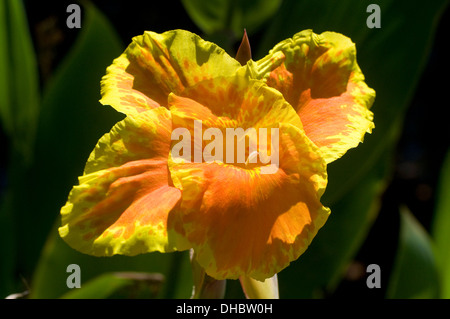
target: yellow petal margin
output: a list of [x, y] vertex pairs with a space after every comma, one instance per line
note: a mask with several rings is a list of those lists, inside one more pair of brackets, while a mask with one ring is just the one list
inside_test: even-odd
[[59, 232], [62, 238], [72, 247], [84, 253], [100, 256], [108, 256], [116, 254], [133, 255], [155, 251], [165, 252], [191, 248], [183, 239], [182, 229], [174, 209], [181, 198], [181, 191], [170, 184], [167, 163], [170, 148], [171, 116], [167, 109], [161, 107], [135, 115], [127, 117], [113, 127], [110, 133], [106, 134], [99, 140], [86, 165], [84, 175], [79, 178], [79, 185], [73, 187], [66, 204], [61, 210], [62, 222]]
[[201, 39], [198, 35], [182, 30], [173, 30], [160, 34], [148, 31], [140, 36], [134, 37], [132, 42], [120, 57], [114, 60], [113, 64], [107, 68], [107, 72], [101, 83], [102, 98], [100, 102], [106, 105], [110, 105], [120, 112], [127, 114], [135, 114], [145, 110], [167, 105], [167, 98], [170, 93], [180, 94], [185, 88], [191, 86], [198, 82], [218, 76], [226, 76], [234, 74], [241, 65], [215, 44]]
[[256, 62], [249, 62], [253, 76], [262, 79], [270, 86], [280, 91], [288, 102], [295, 108], [301, 119], [307, 136], [320, 148], [328, 164], [340, 157], [349, 149], [357, 146], [363, 139], [365, 133], [370, 133], [373, 127], [373, 114], [370, 110], [375, 98], [375, 91], [367, 86], [364, 80], [364, 76], [356, 61], [356, 49], [354, 43], [348, 38], [339, 33], [325, 32], [319, 35], [314, 33], [309, 29], [295, 34], [293, 38], [282, 41], [273, 48], [266, 57]]

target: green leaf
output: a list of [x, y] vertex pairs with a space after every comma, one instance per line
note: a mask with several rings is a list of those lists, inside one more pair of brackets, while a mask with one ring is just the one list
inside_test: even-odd
[[182, 2], [188, 14], [201, 30], [207, 34], [233, 31], [235, 37], [239, 37], [245, 28], [251, 35], [278, 10], [282, 0], [243, 0], [239, 1], [233, 0], [213, 0], [209, 1], [195, 0], [183, 0]]
[[161, 288], [164, 278], [160, 274], [154, 273], [122, 272], [117, 272], [113, 273], [105, 273], [91, 280], [80, 288], [73, 288], [61, 297], [63, 299], [104, 299], [111, 298], [116, 299], [121, 298], [144, 299], [155, 298]]
[[442, 278], [442, 293], [441, 297], [446, 299], [450, 298], [450, 220], [450, 198], [449, 194], [450, 186], [450, 151], [448, 151], [442, 166], [436, 200], [436, 208], [432, 228], [432, 236], [434, 240], [436, 250], [435, 250]]
[[[102, 258], [79, 253], [67, 245], [59, 236], [57, 228], [60, 224], [58, 220], [49, 236], [36, 269], [31, 286], [31, 298], [39, 299], [44, 298], [90, 298], [97, 293], [96, 298], [102, 298], [102, 294], [109, 295], [115, 290], [126, 286], [128, 281], [123, 281], [119, 279], [112, 279], [108, 276], [101, 280], [109, 281], [111, 286], [106, 286], [104, 292], [99, 292], [99, 285], [89, 283], [95, 278], [109, 272], [146, 272], [157, 273], [166, 279], [163, 287], [158, 286], [153, 297], [186, 298], [190, 296], [192, 285], [192, 276], [179, 276], [183, 274], [190, 274], [189, 259], [186, 252], [180, 253], [163, 254], [157, 253], [139, 255], [132, 257], [116, 255], [112, 257]], [[67, 271], [67, 266], [71, 264], [79, 265], [81, 272], [81, 289], [87, 288], [85, 296], [84, 290], [78, 293], [68, 287], [66, 283], [67, 279], [70, 275]]]
[[400, 213], [401, 217], [400, 222], [400, 234], [398, 250], [392, 273], [388, 284], [387, 295], [388, 298], [410, 299], [439, 298], [439, 279], [437, 267], [433, 252], [432, 243], [426, 231], [410, 212], [405, 208], [401, 208]]
[[30, 163], [39, 107], [39, 78], [35, 54], [22, 1], [18, 0], [5, 0], [0, 2], [0, 117], [0, 121], [12, 144], [13, 150], [18, 152], [26, 163]]
[[9, 166], [6, 176], [6, 190], [0, 193], [0, 249], [2, 253], [2, 261], [0, 265], [0, 298], [12, 293], [21, 288], [14, 279], [16, 268], [16, 258], [17, 254], [16, 239], [17, 234], [15, 224], [17, 216], [14, 212], [15, 190], [20, 179], [25, 175], [26, 171], [32, 160], [32, 152], [39, 109], [39, 91], [38, 72], [35, 54], [27, 22], [26, 14], [21, 0], [5, 0], [0, 2], [0, 130], [8, 140], [9, 145], [2, 145], [2, 155]]

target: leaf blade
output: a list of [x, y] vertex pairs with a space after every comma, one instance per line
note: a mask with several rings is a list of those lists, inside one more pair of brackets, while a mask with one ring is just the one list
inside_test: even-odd
[[164, 279], [160, 274], [155, 274], [132, 272], [115, 272], [113, 273], [105, 273], [94, 278], [89, 281], [80, 288], [70, 290], [61, 297], [61, 299], [104, 299], [113, 298], [115, 299], [119, 297], [126, 298], [155, 298], [161, 286]]
[[40, 101], [38, 69], [32, 41], [28, 26], [25, 10], [21, 1], [17, 1], [5, 0], [0, 6], [1, 19], [3, 23], [2, 29], [0, 32], [0, 68], [2, 71], [0, 77], [0, 119], [5, 130], [12, 142], [13, 149], [19, 153], [24, 159], [26, 163], [30, 163], [31, 159]]
[[247, 29], [250, 34], [254, 33], [258, 29], [271, 17], [275, 14], [281, 4], [281, 0], [258, 0], [254, 1], [216, 0], [209, 1], [193, 0], [183, 0], [182, 3], [191, 18], [203, 32], [209, 35], [214, 33], [231, 32], [236, 36], [241, 34], [243, 29]]
[[448, 195], [450, 187], [450, 151], [448, 151], [445, 159], [442, 165], [436, 203], [436, 207], [433, 220], [431, 233], [436, 245], [436, 252], [441, 273], [442, 279], [442, 293], [441, 298], [450, 299], [450, 232], [448, 231], [450, 228], [450, 198]]
[[398, 250], [396, 259], [394, 263], [394, 268], [390, 278], [386, 294], [388, 299], [411, 299], [438, 298], [440, 289], [438, 272], [432, 246], [431, 240], [426, 231], [409, 211], [405, 208], [401, 208], [400, 211], [400, 236]]

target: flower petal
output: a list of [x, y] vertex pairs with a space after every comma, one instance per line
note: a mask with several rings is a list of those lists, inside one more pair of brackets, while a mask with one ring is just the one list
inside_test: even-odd
[[118, 254], [133, 255], [154, 251], [170, 251], [187, 249], [191, 247], [183, 240], [182, 231], [174, 209], [182, 196], [180, 190], [171, 185], [167, 164], [170, 144], [171, 118], [168, 110], [161, 107], [133, 116], [129, 116], [114, 126], [110, 132], [101, 138], [86, 164], [84, 175], [79, 178], [79, 185], [73, 187], [66, 204], [61, 210], [62, 224], [59, 230], [61, 237], [74, 248], [82, 252], [99, 256]]
[[276, 126], [281, 122], [288, 123], [301, 128], [302, 122], [294, 110], [278, 91], [265, 85], [262, 81], [254, 80], [247, 77], [234, 76], [230, 77], [219, 77], [201, 82], [185, 90], [180, 95], [170, 94], [168, 103], [172, 114], [174, 128], [183, 127], [190, 129], [193, 134], [193, 120], [201, 120], [204, 126], [217, 128], [240, 127], [245, 129], [250, 127], [257, 128], [268, 128]]
[[[277, 151], [278, 143], [271, 143], [273, 138], [272, 131], [278, 129], [280, 123], [288, 123], [300, 128], [302, 124], [299, 117], [289, 103], [287, 103], [279, 92], [265, 85], [262, 81], [254, 80], [244, 77], [235, 76], [233, 77], [220, 77], [199, 83], [183, 92], [184, 97], [173, 94], [169, 95], [169, 107], [172, 115], [174, 131], [180, 128], [189, 130], [191, 138], [191, 153], [187, 156], [176, 156], [192, 162], [217, 161], [241, 167], [258, 166], [264, 167], [265, 173], [273, 169], [270, 165], [277, 164], [278, 158], [268, 154]], [[214, 136], [214, 141], [209, 143], [210, 138], [206, 138], [207, 132]], [[215, 155], [210, 156], [207, 148], [214, 150]], [[209, 132], [211, 128], [215, 133]]]
[[185, 30], [173, 30], [160, 34], [147, 31], [141, 36], [134, 37], [133, 41], [119, 58], [115, 59], [112, 65], [107, 68], [107, 73], [102, 80], [102, 96], [101, 103], [111, 105], [117, 110], [126, 114], [135, 114], [156, 107], [166, 105], [169, 93], [179, 94], [184, 88], [189, 87], [200, 81], [217, 76], [232, 75], [241, 64], [231, 57], [222, 49], [213, 43], [202, 40], [199, 36]]
[[180, 204], [183, 223], [187, 237], [192, 244], [197, 256], [197, 260], [209, 276], [218, 279], [235, 279], [245, 275], [261, 281], [271, 277], [280, 271], [304, 252], [317, 232], [324, 224], [329, 214], [329, 209], [322, 206], [319, 200], [327, 184], [326, 166], [316, 146], [307, 138], [302, 129], [290, 124], [280, 123], [280, 167], [275, 174], [261, 174], [261, 167], [248, 169], [221, 163], [194, 163], [169, 160], [169, 166], [174, 183], [182, 188], [182, 200]]
[[327, 162], [331, 162], [340, 157], [349, 149], [357, 146], [363, 139], [365, 133], [370, 133], [373, 127], [373, 113], [368, 109], [372, 106], [375, 96], [375, 91], [367, 86], [364, 81], [364, 77], [356, 61], [356, 48], [349, 38], [337, 33], [325, 32], [319, 35], [315, 34], [309, 29], [296, 34], [293, 38], [282, 41], [273, 48], [267, 56], [253, 64], [249, 64], [254, 70], [251, 74], [266, 81], [268, 85], [280, 91], [286, 99], [297, 111], [302, 121], [307, 136], [321, 149]]

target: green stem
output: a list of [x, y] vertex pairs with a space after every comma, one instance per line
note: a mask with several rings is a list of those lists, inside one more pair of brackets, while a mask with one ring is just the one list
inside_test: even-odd
[[166, 279], [165, 289], [163, 295], [165, 299], [174, 298], [176, 287], [180, 273], [180, 270], [182, 262], [183, 256], [184, 258], [183, 253], [178, 252], [174, 252], [173, 256], [168, 274], [168, 276]]

